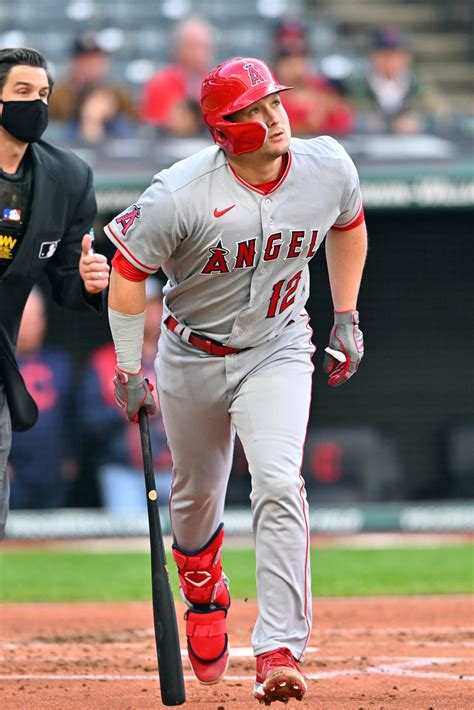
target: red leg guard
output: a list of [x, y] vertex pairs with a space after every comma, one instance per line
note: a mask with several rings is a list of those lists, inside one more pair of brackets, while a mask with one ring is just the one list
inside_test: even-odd
[[227, 610], [230, 605], [230, 597], [221, 565], [221, 558], [224, 533], [222, 524], [206, 546], [193, 553], [184, 552], [177, 545], [173, 545], [172, 552], [177, 565], [181, 590], [190, 608], [185, 612], [187, 640], [189, 659], [197, 678], [204, 684], [214, 683], [221, 679], [227, 667], [229, 654], [226, 627]]

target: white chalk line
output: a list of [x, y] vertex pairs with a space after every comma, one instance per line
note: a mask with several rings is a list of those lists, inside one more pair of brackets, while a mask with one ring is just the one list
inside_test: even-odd
[[418, 641], [413, 641], [407, 642], [406, 641], [407, 645], [421, 647], [450, 648], [456, 647], [457, 648], [474, 648], [474, 642], [429, 642], [420, 640]]
[[[370, 635], [383, 634], [414, 634], [418, 635], [435, 633], [440, 634], [461, 633], [465, 634], [474, 633], [474, 627], [466, 626], [455, 626], [451, 627], [443, 626], [428, 626], [426, 627], [421, 626], [417, 627], [383, 627], [379, 628], [369, 627], [365, 634], [370, 633]], [[360, 632], [360, 629], [343, 629], [339, 628], [323, 628], [318, 632], [328, 635], [354, 633]]]
[[[461, 663], [469, 659], [457, 658], [432, 658], [406, 657], [393, 660], [389, 663], [381, 663], [363, 668], [352, 668], [314, 673], [305, 673], [305, 677], [310, 680], [326, 680], [340, 677], [357, 676], [368, 674], [382, 674], [394, 676], [405, 676], [429, 679], [437, 679], [459, 681], [474, 681], [474, 675], [465, 675], [461, 673], [444, 672], [421, 670], [425, 666], [451, 663]], [[158, 675], [146, 674], [52, 674], [0, 674], [0, 681], [44, 681], [53, 682], [86, 681], [131, 682], [158, 681]], [[256, 676], [252, 675], [225, 675], [223, 682], [241, 682], [254, 681]], [[198, 682], [194, 675], [185, 675], [185, 682]], [[337, 657], [331, 660], [348, 660]], [[367, 657], [363, 660], [371, 661]]]
[[[27, 641], [23, 643], [19, 642], [14, 642], [0, 643], [0, 649], [13, 650], [21, 649], [30, 650], [36, 648], [51, 648], [53, 644], [46, 642], [29, 642]], [[254, 653], [252, 647], [235, 647], [229, 646], [230, 656], [234, 658], [254, 658]], [[320, 649], [314, 646], [310, 646], [305, 649], [305, 654], [311, 654], [318, 653]], [[129, 648], [130, 644], [123, 642], [114, 643], [114, 648], [121, 647]], [[188, 655], [187, 649], [181, 648], [181, 655], [186, 658]], [[63, 642], [59, 645], [63, 647], [68, 644]], [[76, 646], [76, 641], [71, 644]], [[90, 646], [90, 641], [86, 643]]]

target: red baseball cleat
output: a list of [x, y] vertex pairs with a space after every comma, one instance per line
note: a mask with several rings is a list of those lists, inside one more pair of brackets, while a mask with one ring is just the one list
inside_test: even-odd
[[190, 608], [185, 614], [186, 624], [186, 633], [188, 644], [188, 656], [195, 675], [202, 684], [213, 684], [218, 682], [224, 675], [228, 667], [229, 657], [228, 643], [226, 629], [226, 621], [227, 609], [220, 609], [212, 611], [198, 611], [194, 608]]
[[275, 701], [287, 702], [291, 697], [301, 701], [307, 690], [307, 685], [289, 649], [282, 647], [257, 656], [257, 665], [256, 682], [254, 688], [254, 697], [263, 704], [268, 705]]

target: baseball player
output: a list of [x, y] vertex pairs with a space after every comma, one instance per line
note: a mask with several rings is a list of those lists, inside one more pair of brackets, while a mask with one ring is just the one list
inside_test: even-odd
[[356, 304], [366, 253], [366, 231], [357, 171], [344, 149], [333, 138], [293, 139], [280, 94], [290, 88], [277, 83], [269, 67], [256, 58], [234, 58], [214, 68], [202, 83], [201, 114], [217, 143], [157, 174], [148, 190], [104, 228], [115, 247], [109, 299], [109, 318], [116, 349], [115, 399], [133, 421], [142, 405], [150, 415], [156, 410], [152, 392], [140, 369], [145, 303], [144, 280], [161, 267], [167, 276], [162, 332], [156, 364], [159, 396], [174, 467], [170, 504], [174, 556], [187, 609], [185, 616], [189, 658], [196, 676], [203, 683], [215, 683], [225, 674], [229, 652], [225, 621], [230, 604], [229, 585], [220, 565], [224, 534], [222, 518], [236, 432], [242, 442], [252, 480], [251, 504], [256, 552], [256, 572], [259, 612], [252, 639], [257, 669], [254, 697], [266, 704], [305, 696], [306, 682], [299, 668], [311, 630], [308, 505], [300, 471], [310, 403], [314, 348], [305, 306], [309, 291], [309, 264], [324, 240], [335, 315], [324, 365], [332, 387], [344, 383], [356, 372], [364, 351]]

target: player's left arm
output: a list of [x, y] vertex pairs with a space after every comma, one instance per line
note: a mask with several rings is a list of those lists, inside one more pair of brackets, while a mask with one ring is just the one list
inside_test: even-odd
[[340, 353], [339, 357], [327, 352], [324, 361], [324, 371], [329, 374], [329, 385], [337, 386], [347, 381], [357, 370], [363, 355], [363, 336], [358, 324], [357, 300], [367, 253], [367, 232], [365, 221], [353, 228], [342, 231], [330, 230], [326, 238], [326, 257], [331, 291], [334, 308], [334, 325], [331, 331], [329, 342], [329, 349]]
[[367, 253], [367, 231], [365, 221], [352, 229], [341, 231], [330, 230], [325, 240], [326, 248], [326, 255], [332, 298], [335, 312], [339, 312], [357, 309], [357, 300]]

